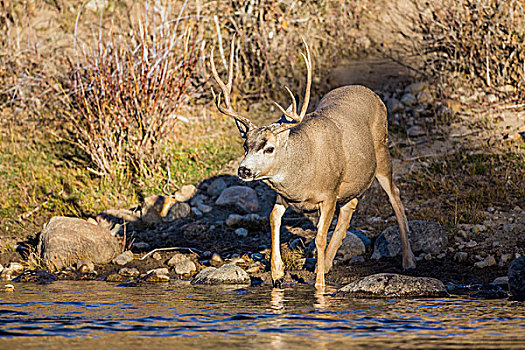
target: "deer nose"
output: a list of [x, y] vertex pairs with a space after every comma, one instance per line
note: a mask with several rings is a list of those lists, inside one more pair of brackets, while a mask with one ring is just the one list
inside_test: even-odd
[[238, 175], [240, 178], [244, 178], [244, 179], [248, 178], [252, 176], [252, 174], [251, 170], [243, 166], [240, 166], [238, 170]]

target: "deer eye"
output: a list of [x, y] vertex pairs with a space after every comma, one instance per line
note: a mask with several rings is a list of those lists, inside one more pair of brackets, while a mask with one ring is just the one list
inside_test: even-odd
[[270, 154], [274, 152], [274, 147], [269, 147], [265, 149], [264, 152], [266, 154]]

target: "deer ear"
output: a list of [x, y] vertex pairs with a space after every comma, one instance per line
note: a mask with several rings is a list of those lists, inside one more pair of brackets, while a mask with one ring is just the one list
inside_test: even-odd
[[282, 146], [282, 145], [286, 145], [290, 133], [290, 129], [287, 129], [287, 130], [277, 133], [276, 136], [278, 144]]
[[245, 139], [247, 138], [247, 134], [248, 128], [239, 121], [236, 119], [235, 118], [235, 122], [239, 131], [241, 135], [241, 138]]

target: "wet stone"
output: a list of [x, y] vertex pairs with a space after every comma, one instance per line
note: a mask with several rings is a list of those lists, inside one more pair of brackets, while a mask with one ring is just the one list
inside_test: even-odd
[[59, 280], [58, 279], [57, 275], [41, 270], [31, 270], [21, 273], [20, 275], [13, 279], [13, 282], [22, 283], [22, 282], [41, 283], [48, 283]]
[[337, 294], [347, 295], [355, 297], [437, 297], [448, 296], [448, 292], [442, 282], [434, 278], [422, 277], [416, 277], [394, 274], [382, 273], [368, 276], [358, 281], [352, 283], [338, 290]]
[[129, 250], [122, 253], [112, 260], [113, 263], [118, 265], [123, 266], [132, 261], [133, 261], [133, 253]]
[[95, 267], [92, 261], [88, 259], [81, 259], [77, 261], [76, 266], [77, 271], [81, 273], [90, 273], [95, 271]]
[[466, 252], [456, 252], [454, 256], [454, 260], [457, 262], [463, 262], [467, 261], [468, 257], [468, 253]]
[[17, 262], [11, 262], [8, 266], [4, 268], [0, 274], [0, 279], [9, 281], [11, 280], [20, 274], [24, 271], [24, 266], [21, 264]]
[[234, 264], [226, 264], [218, 268], [210, 267], [206, 268], [197, 274], [193, 279], [192, 284], [196, 284], [217, 285], [225, 284], [229, 285], [234, 284], [250, 284], [251, 280], [249, 276], [243, 269], [238, 266]]
[[508, 274], [508, 280], [509, 290], [514, 300], [525, 300], [525, 257], [521, 257], [516, 259], [510, 264]]
[[167, 268], [156, 268], [158, 269], [154, 269], [147, 272], [146, 276], [142, 279], [146, 282], [151, 282], [155, 283], [160, 282], [168, 282], [170, 281], [169, 272]]
[[120, 274], [115, 274], [115, 273], [107, 276], [105, 280], [107, 282], [120, 282], [127, 281], [128, 279], [128, 277]]
[[121, 269], [120, 268], [119, 273], [120, 275], [128, 277], [138, 277], [140, 274], [139, 270], [136, 268], [131, 268], [125, 267]]

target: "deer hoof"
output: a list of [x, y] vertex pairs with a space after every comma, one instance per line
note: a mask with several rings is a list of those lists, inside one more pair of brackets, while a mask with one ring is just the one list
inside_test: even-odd
[[282, 289], [283, 278], [280, 279], [272, 280], [273, 284], [273, 288], [277, 288]]

